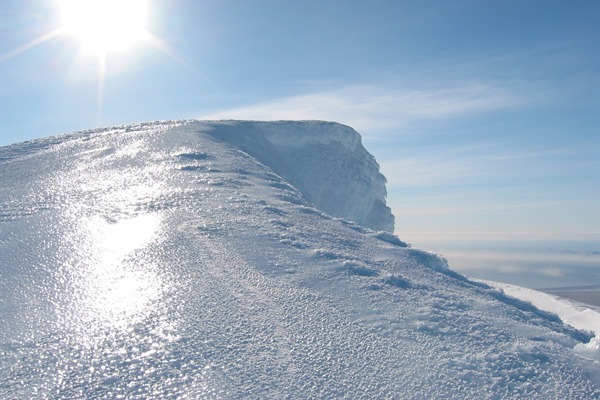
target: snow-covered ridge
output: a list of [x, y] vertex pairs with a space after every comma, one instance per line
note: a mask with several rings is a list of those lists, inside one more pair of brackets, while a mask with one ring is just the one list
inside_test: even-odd
[[[203, 121], [188, 120], [145, 123], [111, 128], [109, 132], [120, 131], [124, 133], [148, 127], [158, 129], [184, 125], [189, 129], [208, 134], [218, 139], [229, 143], [252, 156], [293, 185], [301, 192], [304, 199], [330, 215], [349, 220], [376, 231], [394, 232], [394, 217], [386, 202], [386, 178], [379, 172], [379, 165], [371, 154], [363, 147], [360, 134], [350, 127], [335, 122], [315, 121]], [[97, 136], [107, 129], [95, 129], [88, 131], [73, 133], [7, 146], [4, 154], [0, 154], [0, 160], [50, 147], [72, 139]]]
[[[345, 218], [334, 218], [306, 200], [306, 193], [290, 182], [290, 171], [273, 172], [285, 163], [268, 157], [269, 150], [294, 147], [275, 133], [235, 134], [238, 130], [268, 131], [271, 124], [185, 121], [97, 129], [0, 148], [0, 399], [100, 398], [350, 399], [361, 398], [438, 399], [600, 399], [594, 334], [564, 324], [558, 317], [452, 271], [441, 257], [406, 246], [389, 232], [375, 232]], [[343, 138], [323, 140], [323, 136], [300, 143], [302, 151], [328, 149], [336, 157], [357, 142], [341, 130]], [[274, 130], [300, 131], [303, 126], [336, 131], [336, 125], [312, 123], [274, 123]], [[290, 162], [306, 160], [290, 151]]]
[[337, 123], [316, 121], [283, 121], [271, 122], [249, 121], [220, 121], [216, 122], [194, 122], [194, 128], [207, 132], [217, 138], [229, 142], [254, 157], [301, 191], [306, 199], [328, 214], [354, 221], [372, 230], [394, 232], [394, 217], [386, 203], [386, 179], [379, 171], [379, 166], [374, 157], [363, 147], [360, 135], [352, 128]]

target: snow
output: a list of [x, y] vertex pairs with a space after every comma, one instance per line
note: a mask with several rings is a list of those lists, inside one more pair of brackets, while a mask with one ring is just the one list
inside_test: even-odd
[[563, 323], [558, 316], [452, 271], [442, 257], [410, 247], [390, 233], [394, 221], [385, 205], [385, 183], [374, 160], [360, 144], [360, 136], [348, 127], [322, 122], [175, 121], [92, 130], [0, 148], [0, 398], [312, 398], [495, 399], [600, 398], [600, 384], [588, 358], [581, 356], [595, 334]]
[[338, 124], [312, 121], [289, 122], [230, 121], [226, 122], [204, 123], [200, 129], [221, 140], [225, 140], [246, 152], [268, 167], [301, 192], [304, 198], [332, 216], [344, 218], [375, 230], [394, 232], [394, 217], [386, 203], [385, 177], [379, 171], [379, 166], [372, 155], [362, 145], [360, 135], [350, 127]]
[[596, 307], [554, 295], [527, 288], [520, 287], [515, 285], [497, 282], [478, 280], [498, 289], [510, 296], [529, 302], [538, 308], [556, 314], [564, 322], [578, 329], [591, 332], [594, 336], [588, 343], [580, 343], [575, 346], [575, 352], [581, 356], [593, 361], [589, 368], [599, 374], [600, 368], [600, 307]]
[[540, 309], [554, 313], [560, 317], [563, 321], [579, 329], [585, 330], [593, 332], [596, 336], [600, 336], [600, 307], [596, 307], [561, 297], [536, 290], [499, 282], [478, 280], [501, 290], [506, 294], [531, 303]]

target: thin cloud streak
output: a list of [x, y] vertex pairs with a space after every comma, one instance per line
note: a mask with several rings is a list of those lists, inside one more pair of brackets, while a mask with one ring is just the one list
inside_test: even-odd
[[481, 213], [486, 213], [511, 210], [523, 210], [536, 209], [542, 207], [562, 206], [564, 204], [560, 202], [546, 201], [548, 202], [535, 202], [525, 203], [521, 202], [509, 203], [494, 203], [481, 206], [471, 203], [466, 203], [463, 205], [439, 207], [434, 207], [426, 205], [420, 208], [415, 206], [405, 210], [398, 206], [399, 211], [393, 213], [398, 218], [420, 216], [468, 214]]
[[588, 231], [574, 232], [558, 231], [403, 231], [402, 234], [415, 240], [429, 242], [446, 244], [450, 242], [467, 242], [472, 243], [490, 241], [496, 243], [499, 241], [520, 241], [524, 240], [529, 241], [541, 240], [545, 242], [549, 240], [554, 241], [558, 240], [563, 241], [594, 241], [600, 238], [600, 232]]
[[536, 252], [528, 253], [510, 252], [478, 251], [474, 250], [466, 252], [445, 252], [443, 255], [456, 260], [461, 260], [493, 262], [524, 263], [542, 263], [550, 265], [555, 264], [568, 264], [585, 266], [592, 268], [597, 267], [600, 263], [600, 255], [589, 253], [572, 253], [566, 252], [562, 253], [550, 252]]
[[453, 269], [470, 277], [479, 277], [531, 287], [551, 287], [568, 281], [570, 285], [580, 285], [598, 279], [598, 272], [597, 267], [600, 262], [598, 254], [561, 254], [544, 252], [524, 253], [506, 251], [502, 252], [496, 251], [441, 251], [442, 256], [447, 259]]
[[[438, 248], [437, 252], [447, 259], [453, 269], [468, 276], [489, 279], [532, 287], [552, 287], [568, 281], [570, 285], [579, 285], [598, 279], [598, 266], [600, 262], [600, 255], [596, 252], [574, 251], [558, 251], [554, 249], [538, 249], [534, 251], [524, 250], [511, 250], [507, 248], [483, 250], [447, 250], [447, 246], [442, 249]], [[489, 246], [495, 244], [488, 242]]]
[[447, 119], [466, 115], [518, 107], [530, 101], [526, 96], [518, 94], [515, 89], [492, 84], [476, 83], [467, 83], [450, 87], [430, 89], [413, 89], [401, 87], [386, 87], [382, 85], [362, 85], [309, 94], [281, 98], [270, 101], [202, 115], [201, 119], [240, 119], [279, 120], [283, 119], [300, 120], [312, 119], [331, 120], [347, 124], [360, 131], [375, 131], [403, 127], [416, 120], [430, 120]]
[[490, 156], [491, 159], [495, 161], [510, 161], [526, 159], [530, 159], [543, 158], [551, 156], [564, 156], [572, 154], [572, 152], [566, 149], [557, 149], [553, 150], [534, 152], [527, 152], [515, 154], [495, 155]]
[[381, 170], [388, 180], [388, 189], [416, 187], [448, 185], [468, 182], [483, 175], [480, 169], [473, 168], [473, 164], [464, 158], [450, 157], [441, 157], [422, 155], [418, 157], [410, 157], [394, 160], [388, 160], [380, 161]]
[[[461, 184], [486, 183], [491, 181], [504, 179], [508, 177], [512, 179], [516, 178], [557, 176], [566, 170], [562, 159], [577, 154], [571, 149], [551, 149], [543, 151], [531, 151], [515, 149], [511, 142], [503, 143], [485, 138], [480, 138], [478, 146], [460, 146], [454, 145], [448, 141], [440, 143], [437, 147], [429, 145], [428, 152], [417, 156], [405, 155], [399, 158], [388, 155], [382, 158], [378, 158], [382, 171], [388, 179], [388, 189], [442, 186]], [[573, 168], [579, 168], [575, 161], [570, 161], [569, 166]], [[410, 153], [410, 149], [404, 149], [404, 153]]]

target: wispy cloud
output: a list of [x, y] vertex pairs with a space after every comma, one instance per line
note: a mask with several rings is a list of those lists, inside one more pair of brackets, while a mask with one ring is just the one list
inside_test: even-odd
[[248, 119], [269, 120], [290, 119], [297, 120], [310, 119], [333, 120], [350, 125], [358, 130], [376, 131], [405, 126], [416, 120], [446, 119], [461, 116], [520, 106], [529, 100], [515, 89], [492, 83], [472, 82], [432, 88], [412, 88], [402, 85], [392, 86], [378, 85], [359, 85], [307, 94], [280, 98], [269, 101], [216, 112], [199, 116], [205, 119]]
[[[563, 203], [550, 201], [528, 202], [517, 202], [509, 203], [501, 202], [478, 205], [477, 202], [469, 202], [465, 201], [461, 204], [456, 204], [456, 199], [452, 198], [447, 202], [452, 203], [446, 206], [433, 206], [425, 201], [432, 199], [421, 197], [419, 198], [425, 203], [420, 207], [414, 204], [408, 209], [398, 206], [394, 215], [398, 218], [421, 216], [452, 215], [462, 215], [485, 214], [496, 213], [506, 211], [522, 211], [526, 212], [544, 207], [554, 207], [563, 205]], [[445, 200], [441, 196], [440, 201]], [[392, 202], [391, 206], [396, 205]]]
[[399, 159], [388, 159], [380, 160], [381, 170], [388, 180], [388, 188], [395, 188], [420, 187], [428, 186], [451, 185], [459, 182], [464, 183], [482, 175], [482, 171], [474, 168], [472, 160], [465, 158], [435, 155], [436, 154], [423, 154], [417, 157], [406, 157]]
[[[403, 235], [419, 242], [428, 243], [434, 246], [462, 243], [468, 243], [468, 248], [473, 249], [479, 247], [475, 243], [484, 242], [497, 244], [504, 243], [542, 241], [544, 243], [554, 243], [558, 241], [593, 243], [597, 243], [600, 239], [600, 232], [594, 232], [542, 231], [404, 231]], [[590, 254], [597, 249], [592, 247], [581, 253]]]
[[558, 285], [580, 285], [590, 282], [595, 282], [598, 278], [598, 271], [597, 266], [600, 261], [597, 255], [581, 253], [561, 254], [550, 251], [523, 252], [506, 250], [498, 250], [478, 251], [474, 250], [462, 251], [439, 251], [447, 260], [452, 268], [471, 277], [483, 277], [501, 282], [510, 282], [529, 287], [552, 287]]
[[[572, 160], [574, 149], [550, 148], [546, 150], [534, 151], [526, 148], [522, 149], [515, 143], [516, 139], [505, 138], [501, 135], [477, 137], [477, 142], [467, 145], [453, 143], [452, 138], [466, 139], [458, 133], [449, 137], [443, 138], [434, 143], [422, 140], [418, 146], [401, 148], [393, 153], [383, 151], [384, 157], [378, 157], [381, 170], [388, 179], [389, 189], [400, 188], [442, 186], [461, 184], [485, 183], [509, 178], [514, 181], [521, 179], [542, 176], [557, 176], [564, 173], [567, 168], [580, 168], [580, 161]], [[566, 167], [564, 161], [565, 157], [571, 157]]]
[[509, 154], [497, 155], [493, 155], [489, 157], [495, 161], [510, 161], [526, 159], [537, 159], [550, 157], [563, 156], [572, 154], [572, 150], [562, 148], [560, 149], [555, 149], [546, 151], [530, 152], [524, 152]]
[[598, 232], [570, 232], [528, 231], [481, 232], [470, 231], [466, 232], [406, 232], [400, 236], [416, 247], [439, 253], [449, 261], [451, 268], [468, 276], [518, 284], [522, 286], [535, 287], [573, 286], [597, 281], [599, 276], [598, 267], [600, 263], [600, 255], [598, 251]]
[[562, 265], [579, 265], [592, 268], [597, 267], [600, 262], [600, 256], [596, 254], [584, 253], [559, 253], [547, 251], [545, 252], [531, 252], [525, 253], [521, 252], [493, 251], [473, 251], [461, 252], [449, 251], [444, 255], [457, 260], [468, 261], [463, 269], [470, 263], [475, 268], [479, 268], [472, 262], [479, 261], [484, 264], [492, 262], [499, 263], [504, 263], [508, 265], [516, 264], [523, 265], [526, 263], [534, 263], [543, 264], [547, 266]]

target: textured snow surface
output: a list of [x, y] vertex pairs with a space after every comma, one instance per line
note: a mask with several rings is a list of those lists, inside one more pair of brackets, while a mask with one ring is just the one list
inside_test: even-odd
[[540, 309], [551, 312], [559, 316], [562, 321], [578, 329], [588, 331], [596, 335], [587, 343], [580, 343], [575, 348], [576, 353], [590, 360], [588, 364], [589, 370], [595, 375], [597, 380], [600, 381], [600, 307], [591, 306], [572, 300], [530, 289], [504, 283], [479, 280], [502, 291], [507, 294], [514, 297], [531, 303]]
[[[219, 398], [234, 399], [249, 398], [550, 399], [600, 399], [599, 383], [573, 347], [588, 342], [593, 335], [564, 324], [556, 316], [451, 271], [441, 257], [408, 247], [388, 232], [370, 231], [358, 217], [333, 218], [310, 189], [326, 190], [331, 170], [343, 173], [345, 163], [358, 158], [369, 171], [356, 170], [352, 164], [339, 178], [353, 188], [372, 186], [375, 200], [384, 195], [374, 161], [358, 144], [361, 139], [347, 127], [329, 123], [299, 123], [191, 122], [149, 124], [83, 132], [0, 148], [0, 398]], [[313, 171], [302, 174], [300, 160], [325, 170], [320, 182]], [[281, 166], [280, 149], [290, 169], [275, 171]], [[365, 208], [346, 205], [350, 213]]]
[[600, 336], [600, 307], [597, 307], [585, 304], [579, 302], [536, 290], [498, 282], [477, 280], [502, 290], [505, 293], [516, 298], [530, 302], [537, 307], [543, 310], [549, 311], [559, 316], [565, 322], [579, 329], [585, 330], [593, 332], [596, 336]]

